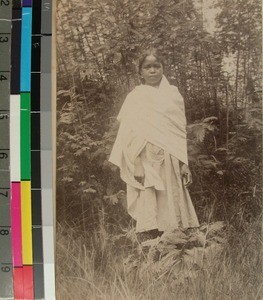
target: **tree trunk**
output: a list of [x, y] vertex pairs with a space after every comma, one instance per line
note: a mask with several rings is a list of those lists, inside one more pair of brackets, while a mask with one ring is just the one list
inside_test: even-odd
[[234, 101], [235, 105], [235, 110], [237, 110], [238, 94], [238, 86], [239, 72], [240, 56], [240, 48], [238, 48], [237, 53], [236, 71], [235, 89], [235, 97]]
[[229, 135], [229, 109], [228, 88], [228, 81], [225, 86], [226, 98], [226, 148], [228, 151]]

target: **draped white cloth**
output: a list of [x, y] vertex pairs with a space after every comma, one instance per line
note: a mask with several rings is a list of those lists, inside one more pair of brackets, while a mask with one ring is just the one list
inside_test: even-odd
[[[198, 220], [188, 192], [182, 183], [179, 161], [188, 164], [187, 154], [186, 133], [186, 123], [183, 98], [176, 87], [169, 84], [164, 75], [158, 89], [145, 85], [141, 85], [135, 88], [126, 98], [117, 118], [120, 122], [119, 131], [110, 156], [109, 160], [120, 168], [121, 177], [127, 184], [127, 204], [129, 214], [137, 221], [135, 229], [139, 232], [154, 229], [165, 230], [169, 230], [181, 227], [186, 228], [199, 226]], [[140, 156], [145, 173], [145, 180], [143, 185], [134, 179], [135, 159]]]
[[168, 80], [163, 76], [160, 85], [158, 89], [147, 85], [141, 85], [136, 87], [126, 98], [117, 118], [120, 122], [120, 128], [110, 159], [114, 164], [119, 165], [122, 156], [121, 151], [123, 140], [127, 134], [127, 131], [134, 131], [138, 135], [167, 151], [178, 159], [186, 164], [188, 163], [187, 155], [186, 134], [186, 122], [183, 99], [177, 88], [169, 84]]

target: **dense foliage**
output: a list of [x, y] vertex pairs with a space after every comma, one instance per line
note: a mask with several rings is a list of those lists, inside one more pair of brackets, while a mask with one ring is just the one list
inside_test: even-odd
[[216, 29], [212, 32], [208, 31], [204, 16], [203, 0], [87, 0], [83, 1], [59, 0], [57, 12], [58, 27], [57, 52], [58, 56], [57, 135], [57, 216], [60, 221], [73, 222], [83, 229], [93, 228], [100, 223], [100, 217], [106, 213], [108, 221], [114, 225], [115, 221], [123, 225], [130, 220], [124, 210], [125, 186], [119, 179], [118, 170], [107, 161], [118, 127], [115, 117], [127, 93], [138, 83], [137, 64], [140, 53], [149, 46], [155, 46], [161, 50], [166, 62], [165, 73], [171, 83], [177, 85], [185, 100], [188, 128], [189, 160], [194, 180], [191, 190], [191, 195], [201, 221], [226, 220], [237, 226], [250, 221], [261, 213], [261, 132], [262, 128], [261, 117], [261, 0], [219, 0], [209, 1], [217, 13], [216, 20]]

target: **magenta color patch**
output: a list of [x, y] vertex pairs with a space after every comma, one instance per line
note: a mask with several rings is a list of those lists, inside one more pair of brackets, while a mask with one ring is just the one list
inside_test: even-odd
[[18, 267], [22, 266], [22, 238], [21, 217], [21, 200], [20, 183], [16, 182], [15, 183], [11, 183], [11, 208], [12, 240], [12, 247], [13, 263], [14, 267]]

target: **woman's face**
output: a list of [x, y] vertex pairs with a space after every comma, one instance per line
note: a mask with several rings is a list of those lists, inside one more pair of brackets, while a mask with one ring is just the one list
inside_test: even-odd
[[147, 85], [154, 86], [159, 86], [160, 82], [162, 78], [163, 72], [163, 68], [162, 64], [158, 61], [154, 55], [150, 55], [146, 57], [142, 65], [141, 70], [141, 74], [145, 81], [146, 86]]

